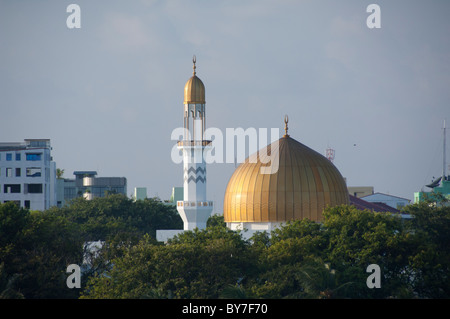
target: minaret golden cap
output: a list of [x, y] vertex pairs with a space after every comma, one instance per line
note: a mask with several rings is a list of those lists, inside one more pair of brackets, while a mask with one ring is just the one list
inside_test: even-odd
[[191, 78], [186, 82], [184, 90], [184, 104], [206, 104], [205, 95], [205, 87], [203, 83], [196, 75], [196, 57], [194, 54], [193, 59], [193, 74]]

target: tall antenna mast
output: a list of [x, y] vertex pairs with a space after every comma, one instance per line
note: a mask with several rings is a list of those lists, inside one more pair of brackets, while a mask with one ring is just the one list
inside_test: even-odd
[[328, 148], [326, 150], [326, 158], [333, 163], [335, 156], [335, 150], [328, 146]]

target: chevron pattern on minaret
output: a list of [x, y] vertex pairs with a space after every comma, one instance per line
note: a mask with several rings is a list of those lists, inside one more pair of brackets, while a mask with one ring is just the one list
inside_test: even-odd
[[185, 178], [185, 182], [187, 180], [188, 183], [192, 181], [195, 183], [198, 183], [199, 181], [203, 183], [207, 182], [206, 181], [206, 177], [199, 176], [195, 178], [194, 176], [190, 176], [189, 178]]
[[[199, 181], [203, 183], [207, 182], [206, 181], [206, 166], [205, 168], [199, 167], [196, 170], [194, 167], [190, 167], [187, 171], [187, 169], [184, 170], [184, 181], [198, 183]], [[192, 176], [191, 174], [192, 172]]]
[[[196, 176], [198, 173], [199, 172], [203, 172], [201, 173], [206, 174], [206, 166], [205, 168], [199, 167], [196, 169], [194, 167], [190, 167], [188, 171], [187, 169], [187, 174], [190, 174], [191, 172], [195, 173]], [[186, 170], [185, 168], [185, 172], [186, 174]]]

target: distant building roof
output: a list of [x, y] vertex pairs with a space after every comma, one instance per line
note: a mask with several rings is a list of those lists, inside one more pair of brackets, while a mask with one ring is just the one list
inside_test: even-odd
[[97, 172], [95, 171], [74, 171], [73, 174], [76, 175], [97, 175]]
[[376, 197], [378, 195], [384, 196], [387, 197], [399, 199], [404, 200], [410, 202], [410, 200], [406, 198], [404, 198], [397, 196], [392, 195], [378, 192], [376, 192], [373, 194], [360, 197], [363, 199], [365, 198]]
[[366, 210], [364, 209], [371, 210], [377, 212], [383, 212], [400, 213], [400, 211], [399, 210], [392, 207], [383, 203], [378, 203], [368, 202], [362, 199], [352, 195], [349, 195], [350, 199], [350, 205], [352, 205], [361, 210]]
[[50, 148], [50, 139], [24, 139], [24, 142], [0, 142], [0, 151], [14, 151], [30, 149], [37, 148]]

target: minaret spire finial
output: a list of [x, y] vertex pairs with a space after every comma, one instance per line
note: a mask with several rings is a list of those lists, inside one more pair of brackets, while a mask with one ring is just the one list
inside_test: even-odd
[[289, 118], [288, 120], [288, 115], [285, 115], [284, 122], [285, 122], [285, 126], [284, 131], [285, 129], [285, 135], [282, 137], [289, 137], [288, 132], [288, 124]]
[[195, 77], [196, 73], [196, 57], [197, 56], [193, 55], [193, 74]]

